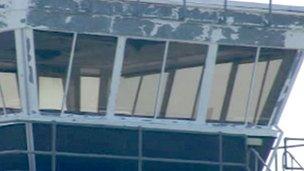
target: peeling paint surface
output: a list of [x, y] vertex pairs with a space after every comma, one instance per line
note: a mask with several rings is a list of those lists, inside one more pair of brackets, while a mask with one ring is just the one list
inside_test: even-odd
[[26, 0], [22, 1], [12, 0], [1, 0], [0, 3], [0, 31], [11, 30], [15, 28], [25, 27], [27, 4], [28, 6], [28, 1]]
[[299, 49], [303, 49], [303, 45], [304, 35], [302, 30], [289, 30], [291, 31], [287, 31], [285, 35], [285, 46], [288, 47], [294, 47]]
[[47, 0], [34, 0], [27, 15], [27, 24], [35, 28], [98, 34], [105, 34], [154, 38], [163, 39], [171, 39], [193, 41], [209, 42], [246, 45], [282, 47], [298, 48], [304, 46], [297, 43], [290, 43], [294, 28], [298, 28], [297, 34], [304, 34], [304, 17], [300, 15], [273, 14], [270, 18], [265, 11], [227, 10], [203, 7], [189, 7], [185, 9], [180, 5], [161, 4], [130, 2], [124, 2], [117, 0], [112, 0], [108, 1], [102, 0], [55, 0], [51, 1]]
[[304, 44], [300, 43], [304, 36], [304, 13], [272, 13], [270, 17], [267, 12], [260, 10], [237, 10], [217, 8], [205, 6], [188, 6], [185, 8], [181, 5], [176, 4], [154, 3], [130, 1], [110, 0], [27, 0], [21, 2], [18, 0], [2, 0], [0, 3], [0, 30], [6, 30], [29, 26], [33, 28], [79, 32], [83, 33], [104, 34], [154, 38], [218, 43], [260, 46], [285, 47], [292, 48], [304, 48]]

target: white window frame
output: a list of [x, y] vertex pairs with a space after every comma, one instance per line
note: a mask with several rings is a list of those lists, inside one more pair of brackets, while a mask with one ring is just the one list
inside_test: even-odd
[[[240, 133], [256, 135], [274, 135], [278, 132], [270, 128], [274, 125], [263, 126], [259, 125], [249, 127], [245, 124], [225, 124], [225, 125], [210, 123], [206, 123], [206, 117], [208, 104], [210, 97], [210, 88], [211, 90], [218, 48], [219, 45], [215, 43], [209, 43], [194, 41], [168, 40], [127, 36], [119, 36], [103, 34], [93, 34], [97, 36], [111, 36], [117, 38], [117, 42], [112, 77], [112, 81], [110, 87], [110, 92], [107, 107], [107, 111], [105, 116], [82, 116], [71, 113], [66, 113], [60, 116], [51, 116], [41, 115], [39, 111], [38, 102], [37, 78], [34, 47], [33, 30], [29, 28], [16, 29], [15, 31], [18, 67], [18, 77], [20, 84], [20, 96], [22, 105], [23, 115], [17, 118], [23, 120], [52, 121], [56, 120], [58, 122], [73, 122], [81, 124], [96, 124], [136, 127], [140, 126], [149, 128], [166, 129], [189, 131], [210, 132], [223, 132], [240, 134]], [[168, 54], [168, 48], [170, 41], [176, 42], [193, 43], [197, 44], [208, 45], [208, 51], [204, 69], [204, 73], [201, 85], [200, 93], [198, 97], [197, 106], [194, 120], [164, 119], [157, 118], [159, 111], [159, 107], [161, 99], [159, 96], [162, 82], [161, 77], [159, 80], [155, 110], [155, 114], [153, 118], [119, 116], [115, 115], [116, 101], [119, 85], [124, 56], [125, 45], [128, 38], [167, 42], [163, 59], [165, 61]], [[13, 117], [2, 120], [3, 122], [16, 119]], [[161, 74], [163, 74], [165, 63], [163, 62]], [[29, 73], [31, 73], [34, 79], [30, 81]], [[27, 56], [34, 60], [27, 61]], [[33, 48], [27, 49], [28, 45]], [[56, 31], [54, 30], [43, 30], [46, 31]]]

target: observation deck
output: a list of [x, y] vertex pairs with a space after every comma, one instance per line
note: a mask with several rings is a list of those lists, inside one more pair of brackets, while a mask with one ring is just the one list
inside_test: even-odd
[[262, 161], [271, 162], [273, 158], [271, 150], [276, 148], [282, 135], [277, 125], [303, 59], [304, 39], [304, 8], [269, 4], [245, 3], [231, 1], [177, 0], [164, 1], [148, 0], [133, 1], [121, 0], [25, 0], [21, 2], [17, 0], [1, 0], [0, 5], [0, 136], [5, 138], [0, 140], [0, 170], [95, 170], [182, 171], [186, 170], [235, 171], [261, 170], [263, 165], [255, 165], [254, 156], [258, 153]]

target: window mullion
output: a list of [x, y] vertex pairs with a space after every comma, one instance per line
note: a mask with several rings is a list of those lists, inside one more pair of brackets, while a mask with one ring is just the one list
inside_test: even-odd
[[245, 125], [248, 125], [248, 118], [250, 114], [249, 111], [251, 104], [252, 106], [252, 101], [254, 90], [255, 83], [256, 79], [256, 74], [257, 66], [259, 59], [261, 48], [259, 47], [258, 46], [255, 58], [254, 66], [252, 72], [250, 84], [248, 95], [247, 102], [246, 101], [245, 120]]
[[214, 73], [216, 60], [218, 49], [218, 45], [216, 44], [210, 44], [208, 48], [208, 52], [204, 67], [204, 73], [200, 88], [199, 95], [196, 112], [196, 122], [204, 124], [206, 121], [207, 116], [206, 118], [208, 108], [208, 104], [210, 95]]
[[77, 33], [74, 33], [73, 35], [73, 39], [71, 49], [69, 61], [68, 70], [67, 74], [65, 87], [64, 92], [63, 98], [62, 101], [61, 110], [61, 114], [63, 114], [66, 107], [66, 101], [68, 93], [70, 81], [71, 77], [73, 61], [74, 60], [76, 44], [77, 40]]
[[0, 96], [2, 104], [2, 106], [3, 114], [6, 115], [7, 114], [6, 105], [6, 104], [3, 91], [2, 87], [2, 83], [0, 80]]
[[165, 48], [162, 64], [161, 73], [159, 77], [159, 80], [157, 90], [157, 94], [155, 106], [154, 112], [154, 116], [155, 120], [160, 114], [160, 112], [162, 101], [162, 92], [164, 84], [165, 71], [166, 63], [168, 55], [169, 45], [170, 45], [169, 41], [167, 41], [165, 47]]
[[115, 55], [114, 65], [113, 69], [112, 78], [110, 89], [110, 93], [108, 102], [107, 107], [107, 117], [113, 117], [115, 113], [116, 103], [117, 95], [118, 93], [120, 80], [122, 68], [123, 66], [124, 53], [126, 44], [126, 38], [124, 37], [119, 37], [118, 40]]
[[17, 61], [18, 75], [20, 95], [19, 94], [21, 101], [23, 114], [27, 114], [38, 113], [38, 102], [37, 79], [36, 68], [35, 55], [35, 51], [33, 34], [33, 30], [28, 28], [24, 28], [15, 30], [15, 37], [16, 51]]

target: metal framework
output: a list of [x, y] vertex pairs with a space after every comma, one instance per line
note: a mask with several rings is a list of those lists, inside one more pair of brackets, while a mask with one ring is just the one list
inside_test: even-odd
[[[206, 123], [206, 118], [208, 103], [210, 95], [210, 90], [212, 86], [212, 82], [218, 46], [217, 44], [209, 44], [209, 48], [206, 61], [206, 65], [203, 78], [201, 84], [198, 98], [195, 121], [168, 119], [164, 119], [158, 118], [161, 103], [159, 98], [160, 90], [158, 90], [158, 95], [156, 101], [157, 101], [155, 109], [154, 118], [149, 119], [145, 118], [137, 118], [117, 116], [115, 114], [115, 110], [116, 100], [120, 78], [126, 40], [126, 37], [118, 37], [118, 41], [117, 45], [110, 92], [107, 110], [107, 114], [105, 116], [93, 117], [91, 118], [116, 122], [122, 120], [140, 123], [149, 122], [152, 124], [158, 124], [166, 127], [169, 125], [173, 126], [176, 125], [177, 129], [184, 129], [182, 125], [188, 126], [190, 123], [192, 128], [197, 127], [199, 131], [204, 126], [211, 127], [215, 124]], [[23, 70], [19, 69], [18, 76], [20, 83], [25, 82], [24, 84], [20, 84], [20, 88], [23, 113], [29, 115], [35, 115], [32, 117], [43, 117], [48, 118], [48, 116], [43, 116], [39, 114], [38, 101], [36, 65], [35, 66], [34, 48], [32, 30], [28, 29], [22, 29], [20, 30], [16, 30], [16, 42], [17, 54], [18, 68], [25, 68]], [[71, 47], [70, 59], [68, 68], [67, 79], [64, 90], [64, 94], [62, 102], [61, 111], [62, 116], [57, 117], [60, 118], [65, 119], [74, 114], [72, 113], [65, 113], [66, 98], [71, 77], [72, 66], [77, 37], [77, 33], [74, 33], [74, 36]], [[248, 117], [252, 115], [248, 113], [251, 101], [253, 88], [254, 88], [256, 67], [261, 47], [258, 47], [251, 78], [250, 89], [248, 93], [247, 100], [245, 120], [245, 124], [230, 124], [233, 126], [243, 127], [244, 129], [248, 129]], [[294, 64], [293, 69], [295, 71], [290, 74], [287, 85], [290, 85], [290, 80], [294, 80], [296, 76], [296, 69], [297, 71], [301, 65], [302, 59], [302, 53], [300, 50]], [[258, 129], [252, 128], [259, 132], [260, 128], [264, 128], [271, 127], [277, 123], [279, 112], [275, 111], [268, 126], [257, 125]], [[158, 87], [161, 87], [164, 73], [165, 62], [163, 62], [162, 71], [159, 81]], [[167, 55], [167, 44], [163, 60], [166, 61]], [[28, 33], [27, 37], [23, 36], [24, 33]], [[286, 92], [282, 92], [286, 98]], [[63, 114], [69, 114], [64, 117]], [[27, 58], [31, 60], [23, 60]], [[3, 101], [5, 103], [4, 98]]]
[[[33, 28], [23, 25], [19, 25], [15, 23], [18, 27], [14, 25], [10, 28], [1, 29], [2, 32], [14, 29], [18, 72], [18, 78], [22, 112], [10, 115], [6, 111], [6, 105], [2, 89], [0, 84], [0, 97], [2, 102], [4, 115], [0, 116], [0, 123], [5, 124], [15, 122], [26, 122], [27, 151], [6, 151], [0, 152], [0, 154], [19, 153], [23, 153], [28, 155], [30, 170], [36, 170], [35, 166], [35, 154], [45, 154], [52, 155], [52, 170], [55, 170], [56, 162], [55, 158], [57, 154], [68, 156], [78, 156], [112, 158], [139, 159], [139, 170], [141, 170], [142, 160], [154, 160], [149, 158], [144, 158], [140, 153], [138, 158], [106, 155], [66, 153], [56, 151], [56, 123], [87, 125], [104, 125], [147, 128], [176, 130], [192, 132], [206, 132], [236, 134], [243, 134], [255, 136], [270, 136], [274, 137], [278, 135], [279, 131], [272, 128], [277, 124], [291, 89], [290, 87], [294, 82], [298, 71], [302, 63], [304, 53], [302, 49], [298, 49], [298, 53], [292, 67], [292, 71], [284, 85], [268, 125], [263, 126], [258, 124], [250, 125], [248, 119], [254, 113], [250, 113], [249, 109], [252, 103], [253, 89], [255, 85], [257, 66], [262, 46], [244, 45], [257, 48], [254, 65], [252, 72], [249, 90], [246, 103], [245, 122], [242, 124], [216, 124], [207, 122], [207, 116], [208, 104], [210, 100], [212, 84], [214, 76], [218, 48], [220, 44], [211, 40], [209, 42], [181, 40], [172, 40], [180, 42], [196, 43], [208, 45], [208, 51], [205, 66], [195, 107], [194, 120], [162, 119], [158, 117], [161, 112], [161, 88], [164, 84], [163, 78], [164, 76], [170, 40], [165, 38], [163, 39], [159, 38], [134, 36], [120, 36], [102, 33], [97, 33], [93, 35], [110, 35], [118, 38], [114, 62], [113, 72], [111, 78], [110, 93], [107, 105], [106, 116], [80, 116], [73, 113], [65, 112], [67, 98], [71, 77], [73, 63], [77, 41], [78, 32], [73, 32], [73, 39], [70, 50], [69, 64], [64, 89], [64, 94], [61, 105], [61, 111], [59, 116], [52, 116], [42, 115], [39, 110], [38, 97], [37, 74]], [[116, 103], [123, 63], [127, 38], [161, 41], [165, 41], [165, 51], [163, 55], [163, 61], [160, 76], [158, 80], [156, 104], [154, 108], [153, 118], [129, 117], [119, 116], [115, 115]], [[53, 139], [51, 152], [36, 151], [34, 148], [32, 122], [45, 122], [53, 124]], [[195, 3], [184, 0], [174, 2], [183, 4], [184, 12], [186, 14], [188, 5], [193, 6]], [[218, 3], [223, 7], [224, 11], [228, 10], [230, 1], [225, 0]], [[267, 8], [269, 17], [273, 14], [274, 8], [272, 4], [272, 0], [270, 0]], [[256, 161], [260, 160], [266, 167], [266, 162], [261, 160], [261, 158], [255, 150], [250, 151], [256, 155]], [[36, 30], [54, 31], [58, 30], [47, 28], [40, 28]], [[143, 137], [139, 136], [139, 143], [140, 145]], [[177, 160], [170, 160], [170, 162], [181, 162]], [[185, 161], [190, 163], [194, 163], [197, 161]], [[168, 161], [168, 159], [160, 159], [158, 160]], [[224, 163], [226, 165], [234, 165], [230, 163]], [[274, 157], [268, 160], [271, 163]], [[138, 0], [138, 3], [146, 1]], [[230, 8], [238, 8], [237, 5]], [[209, 163], [207, 164], [219, 164], [219, 163]], [[276, 150], [280, 147], [276, 146]], [[286, 152], [286, 155], [290, 154]], [[223, 163], [220, 163], [221, 167]]]
[[[18, 74], [19, 82], [24, 84], [19, 85], [22, 101], [22, 111], [21, 115], [4, 115], [0, 117], [0, 123], [18, 122], [23, 121], [55, 122], [72, 124], [75, 123], [82, 125], [110, 125], [136, 127], [140, 127], [160, 129], [166, 129], [201, 132], [222, 132], [235, 134], [239, 134], [271, 136], [276, 136], [277, 131], [270, 129], [273, 125], [248, 127], [248, 119], [249, 115], [248, 110], [251, 102], [252, 90], [254, 86], [256, 67], [261, 47], [258, 47], [254, 67], [252, 73], [251, 80], [246, 109], [245, 124], [231, 124], [231, 129], [229, 125], [223, 126], [217, 126], [206, 122], [206, 116], [208, 103], [210, 95], [215, 64], [218, 48], [218, 44], [209, 44], [209, 48], [206, 61], [206, 66], [201, 85], [196, 114], [196, 120], [192, 121], [168, 119], [161, 119], [157, 117], [160, 111], [160, 100], [158, 97], [154, 117], [150, 119], [144, 118], [124, 117], [115, 115], [115, 107], [123, 60], [127, 37], [118, 37], [114, 66], [114, 71], [112, 75], [112, 81], [110, 94], [108, 103], [107, 114], [104, 116], [93, 117], [93, 116], [80, 116], [64, 112], [69, 84], [71, 78], [72, 66], [77, 38], [77, 33], [74, 33], [69, 61], [67, 76], [67, 80], [65, 85], [60, 116], [48, 116], [40, 114], [38, 106], [37, 78], [34, 51], [33, 32], [30, 28], [20, 29], [15, 31], [17, 55], [18, 68], [20, 68]], [[53, 171], [56, 164], [56, 154], [71, 156], [103, 157], [118, 158], [115, 156], [109, 156], [90, 154], [75, 154], [56, 152], [55, 145], [56, 137], [53, 133], [52, 137], [54, 137], [51, 152], [47, 152], [35, 151], [33, 143], [32, 123], [26, 123], [26, 130], [28, 151], [17, 151], [28, 154], [30, 170], [35, 170], [35, 154], [48, 154], [52, 155], [52, 161]], [[298, 69], [302, 60], [302, 53], [300, 50], [296, 63], [293, 67]], [[256, 155], [256, 160], [260, 160], [263, 165], [267, 166], [255, 150], [250, 151]], [[165, 64], [165, 62], [162, 67], [162, 73], [159, 79], [159, 83], [158, 87], [161, 87]], [[164, 55], [164, 62], [168, 54], [168, 41], [166, 41], [166, 49]], [[295, 75], [290, 75], [291, 80], [295, 80]], [[10, 153], [8, 150], [0, 153]], [[54, 124], [53, 129], [56, 130], [56, 124]], [[5, 103], [3, 96], [1, 100]], [[180, 162], [174, 160], [169, 162]], [[131, 156], [126, 159], [133, 159]], [[278, 118], [272, 117], [272, 120]], [[269, 123], [275, 123], [273, 120]], [[145, 160], [151, 160], [146, 157]], [[160, 93], [158, 89], [158, 95]], [[169, 159], [163, 159], [167, 161]]]
[[[224, 136], [229, 136], [229, 134], [220, 133], [218, 141], [220, 151], [218, 151], [219, 161], [202, 160], [176, 159], [162, 158], [148, 157], [144, 157], [142, 153], [143, 153], [142, 147], [143, 143], [143, 128], [139, 127], [138, 136], [138, 155], [136, 156], [117, 155], [107, 154], [89, 153], [67, 152], [61, 151], [56, 148], [57, 138], [56, 133], [57, 135], [57, 129], [58, 123], [54, 122], [50, 122], [52, 129], [51, 136], [52, 138], [51, 151], [44, 151], [36, 150], [31, 147], [28, 148], [31, 150], [14, 150], [0, 151], [0, 155], [5, 154], [25, 154], [29, 155], [29, 166], [30, 171], [36, 171], [35, 164], [35, 155], [47, 155], [52, 157], [52, 163], [51, 167], [53, 171], [56, 170], [56, 156], [73, 157], [78, 157], [110, 159], [121, 159], [133, 161], [138, 161], [139, 165], [138, 166], [138, 171], [142, 170], [142, 161], [155, 161], [175, 163], [194, 164], [206, 164], [215, 166], [219, 166], [222, 170], [224, 166], [238, 166], [246, 168], [248, 163], [227, 162], [223, 161], [223, 154], [222, 150], [224, 145], [222, 140]], [[15, 123], [23, 123], [32, 130], [32, 124], [40, 122], [32, 122], [28, 121], [24, 122], [19, 122], [19, 121]], [[245, 146], [240, 148], [248, 149], [244, 143]], [[27, 142], [27, 144], [31, 144], [34, 142]], [[245, 135], [241, 136], [246, 139]], [[62, 125], [68, 125], [66, 124], [59, 124]], [[27, 140], [28, 141], [32, 141], [34, 140]], [[129, 128], [132, 129], [134, 128]]]
[[[160, 104], [159, 95], [157, 100], [155, 117], [150, 119], [144, 118], [137, 118], [118, 116], [114, 115], [115, 111], [116, 100], [122, 66], [122, 63], [124, 55], [124, 49], [126, 41], [126, 37], [119, 37], [116, 51], [115, 60], [112, 77], [112, 81], [110, 93], [107, 110], [107, 114], [105, 116], [93, 117], [94, 116], [89, 117], [73, 116], [73, 114], [64, 112], [66, 98], [70, 80], [71, 71], [77, 35], [75, 32], [71, 48], [71, 53], [66, 84], [65, 87], [64, 96], [61, 109], [61, 114], [68, 114], [66, 115], [62, 115], [56, 118], [63, 121], [70, 121], [68, 118], [81, 119], [81, 122], [96, 124], [97, 123], [104, 123], [104, 121], [110, 123], [132, 123], [130, 126], [151, 126], [155, 125], [156, 128], [171, 128], [183, 130], [194, 130], [198, 131], [207, 130], [211, 131], [212, 126], [217, 131], [222, 129], [211, 125], [215, 124], [206, 123], [206, 117], [209, 98], [210, 90], [212, 86], [212, 82], [218, 45], [214, 44], [210, 44], [207, 56], [205, 72], [202, 80], [200, 93], [199, 95], [195, 121], [168, 119], [161, 119], [157, 117], [159, 113]], [[48, 120], [55, 119], [52, 117], [39, 115], [38, 101], [37, 82], [36, 78], [37, 78], [34, 52], [33, 35], [31, 29], [15, 30], [17, 54], [18, 68], [25, 68], [23, 69], [19, 69], [18, 76], [20, 83], [24, 82], [24, 84], [20, 84], [20, 88], [23, 114], [32, 115], [30, 118], [42, 118]], [[257, 126], [260, 128], [248, 128], [248, 119], [249, 114], [246, 112], [245, 124], [229, 124], [223, 129], [230, 130], [228, 126], [242, 128], [247, 131], [253, 130], [253, 132], [268, 134], [264, 130], [271, 130], [265, 126]], [[254, 85], [255, 68], [252, 75], [250, 90], [247, 103], [246, 110], [247, 112], [250, 105], [250, 99], [252, 95], [252, 89]], [[300, 54], [294, 67], [298, 69], [302, 61], [302, 57]], [[158, 86], [160, 87], [162, 83], [161, 79], [163, 74], [161, 74]], [[259, 52], [256, 56], [255, 66], [257, 65], [258, 57]], [[15, 118], [5, 117], [3, 121]], [[291, 75], [290, 79], [294, 79], [296, 75]], [[164, 73], [164, 63], [162, 67], [162, 73]], [[165, 51], [164, 60], [165, 61], [167, 54]], [[27, 32], [27, 37], [23, 36]], [[238, 128], [235, 132], [240, 132]], [[267, 126], [273, 126], [271, 123]], [[27, 58], [31, 60], [23, 60]], [[278, 119], [274, 117], [273, 119]]]

